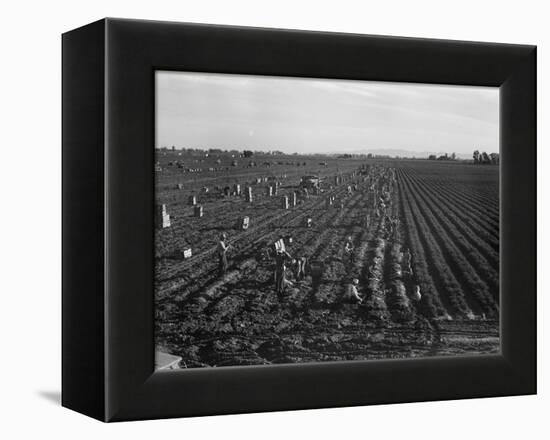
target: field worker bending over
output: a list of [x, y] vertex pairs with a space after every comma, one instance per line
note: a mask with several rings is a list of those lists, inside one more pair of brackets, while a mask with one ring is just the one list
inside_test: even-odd
[[397, 216], [393, 216], [391, 220], [392, 227], [392, 231], [393, 237], [396, 241], [398, 237], [398, 234], [399, 220]]
[[363, 302], [363, 298], [359, 295], [357, 288], [359, 281], [358, 279], [353, 279], [352, 281], [347, 287], [345, 295], [345, 302], [356, 303], [360, 304]]
[[419, 285], [415, 285], [414, 290], [413, 297], [416, 301], [420, 301], [422, 297], [420, 287]]
[[223, 276], [226, 272], [228, 264], [226, 255], [227, 251], [230, 246], [226, 242], [227, 237], [226, 233], [221, 233], [220, 240], [217, 247], [217, 251], [219, 259], [218, 272], [219, 270], [219, 276]]
[[353, 264], [354, 260], [354, 248], [351, 235], [350, 237], [349, 235], [345, 244], [344, 249], [344, 264], [351, 265]]
[[378, 200], [378, 206], [385, 211], [386, 206], [386, 202], [383, 197], [380, 197]]

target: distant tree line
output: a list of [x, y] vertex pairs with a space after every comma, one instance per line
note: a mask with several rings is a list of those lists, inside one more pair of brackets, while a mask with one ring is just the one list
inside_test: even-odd
[[[499, 153], [492, 153], [488, 154], [485, 152], [481, 152], [478, 150], [473, 151], [473, 163], [476, 164], [495, 165], [499, 164]], [[428, 160], [451, 161], [457, 160], [457, 156], [454, 152], [450, 155], [446, 154], [438, 156], [434, 154], [428, 156]]]
[[[236, 156], [242, 154], [242, 156], [248, 158], [253, 156], [255, 152], [248, 150], [243, 150], [242, 153], [237, 150], [231, 150], [216, 148], [203, 149], [199, 148], [181, 148], [179, 149], [182, 153], [201, 154], [207, 153], [214, 155], [231, 154]], [[163, 147], [157, 148], [157, 150], [164, 151], [176, 151], [177, 149], [175, 146], [168, 147], [164, 146]]]
[[473, 156], [474, 164], [496, 165], [499, 164], [499, 154], [497, 153], [492, 153], [488, 154], [485, 152], [480, 153], [477, 149], [473, 152]]
[[392, 157], [389, 155], [384, 155], [368, 153], [367, 156], [368, 159], [373, 159], [371, 158], [378, 159], [389, 159]]
[[439, 157], [436, 155], [429, 155], [428, 159], [431, 160], [446, 160], [444, 161], [452, 160], [456, 160], [456, 153], [453, 152], [450, 156], [446, 153], [444, 155], [440, 155]]

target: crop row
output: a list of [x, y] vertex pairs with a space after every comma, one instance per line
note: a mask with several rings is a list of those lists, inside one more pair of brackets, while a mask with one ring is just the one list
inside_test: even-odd
[[488, 256], [480, 252], [477, 245], [485, 243], [480, 238], [466, 233], [467, 227], [458, 219], [447, 210], [442, 209], [445, 203], [443, 200], [437, 198], [426, 188], [418, 182], [418, 180], [408, 178], [411, 186], [415, 192], [421, 199], [420, 203], [425, 204], [434, 216], [437, 221], [443, 228], [445, 233], [449, 238], [456, 245], [471, 264], [470, 270], [478, 272], [480, 276], [488, 285], [495, 296], [498, 291], [499, 280], [498, 279], [498, 254], [495, 255], [494, 250], [481, 248], [490, 252]]
[[[157, 276], [157, 281], [169, 281], [179, 278], [186, 273], [199, 271], [212, 259], [217, 241], [218, 233], [203, 234], [197, 227], [198, 221], [188, 226], [189, 230], [196, 235], [193, 240], [182, 238], [179, 230], [169, 231], [163, 240], [170, 242], [171, 249], [181, 250], [184, 246], [194, 242], [198, 243], [202, 240], [201, 246], [194, 249], [194, 257], [188, 261], [181, 261], [181, 257], [171, 258], [175, 270], [171, 271], [162, 266], [158, 267], [163, 277]], [[250, 242], [256, 243], [275, 227], [284, 227], [302, 218], [316, 210], [321, 210], [325, 200], [318, 197], [312, 197], [309, 201], [296, 208], [288, 210], [274, 209], [276, 210], [266, 208], [264, 215], [252, 219], [252, 226], [246, 231], [238, 232], [236, 236], [230, 238], [234, 247], [240, 245], [246, 247], [238, 251], [248, 250]], [[223, 217], [211, 218], [196, 218], [204, 224], [210, 224], [215, 226], [213, 232], [217, 231], [220, 225], [232, 225], [235, 221], [235, 210], [227, 210], [227, 214], [231, 219], [224, 222]], [[159, 241], [157, 238], [162, 255], [167, 255]], [[341, 193], [343, 189], [336, 189], [335, 194]]]
[[410, 169], [408, 169], [409, 174], [416, 176], [427, 184], [432, 189], [436, 190], [441, 194], [447, 197], [452, 197], [455, 206], [467, 212], [476, 215], [471, 219], [486, 229], [488, 233], [494, 234], [498, 241], [498, 228], [499, 222], [498, 207], [496, 211], [489, 207], [487, 203], [483, 203], [475, 199], [475, 192], [471, 191], [467, 193], [458, 191], [454, 184], [447, 183], [437, 180], [424, 179], [421, 174]]
[[[299, 224], [306, 215], [311, 215], [312, 209], [324, 204], [324, 198], [312, 198], [306, 209], [284, 211], [284, 215], [272, 217], [267, 221], [241, 234], [232, 242], [236, 252], [232, 260], [234, 264], [246, 259], [257, 257], [265, 247], [267, 242], [291, 231], [294, 227], [298, 226], [302, 236], [310, 236], [312, 241], [322, 243], [321, 238], [330, 235], [330, 230], [326, 227], [336, 218], [345, 214], [335, 209], [328, 210], [319, 208], [315, 220], [315, 229], [305, 228]], [[195, 263], [191, 266], [184, 266], [180, 263], [180, 270], [177, 276], [178, 283], [170, 285], [170, 291], [180, 292], [183, 287], [186, 296], [191, 290], [197, 292], [210, 283], [217, 278], [216, 268], [217, 260], [204, 253], [199, 255], [200, 261]], [[339, 187], [333, 194], [340, 194], [344, 190]], [[324, 230], [319, 237], [314, 231], [320, 229]]]
[[498, 257], [498, 249], [499, 245], [498, 236], [498, 226], [489, 226], [486, 221], [487, 214], [481, 212], [481, 208], [475, 208], [470, 204], [461, 202], [451, 190], [432, 183], [427, 183], [420, 177], [409, 177], [413, 180], [422, 185], [426, 193], [433, 195], [433, 198], [437, 199], [437, 203], [442, 205], [455, 218], [461, 221], [462, 225], [466, 228], [467, 234], [478, 239], [479, 246], [485, 249], [488, 257], [494, 259]]
[[[401, 172], [401, 176], [405, 183], [404, 187], [409, 190], [408, 195], [412, 198], [417, 210], [424, 222], [425, 229], [423, 233], [428, 236], [433, 246], [437, 246], [440, 251], [439, 256], [447, 269], [459, 283], [462, 291], [461, 300], [463, 298], [471, 310], [477, 313], [482, 312], [488, 314], [494, 313], [496, 306], [493, 297], [486, 284], [476, 272], [474, 266], [470, 265], [464, 253], [457, 245], [459, 237], [448, 234], [449, 229], [444, 228], [444, 222], [439, 221], [443, 218], [435, 215], [435, 205], [427, 204], [421, 197], [422, 191], [412, 186], [405, 173]], [[466, 316], [471, 315], [467, 311]]]
[[445, 306], [446, 311], [457, 314], [458, 316], [465, 317], [471, 314], [472, 312], [466, 301], [462, 288], [446, 261], [442, 251], [435, 238], [433, 232], [427, 223], [418, 206], [406, 181], [403, 177], [402, 171], [398, 173], [401, 189], [401, 193], [402, 197], [405, 201], [404, 205], [407, 212], [407, 227], [410, 235], [415, 231], [419, 238], [420, 244], [421, 242], [424, 255], [414, 255], [416, 253], [415, 244], [412, 244], [412, 251], [415, 258], [412, 260], [418, 263], [420, 259], [426, 260], [429, 270], [429, 279], [424, 279], [425, 274], [417, 274], [417, 279], [421, 282], [431, 285], [432, 289], [441, 300]]
[[456, 229], [468, 242], [472, 246], [483, 256], [494, 271], [498, 271], [499, 263], [498, 246], [498, 242], [494, 243], [495, 248], [487, 242], [493, 239], [487, 235], [484, 230], [481, 230], [469, 220], [473, 214], [468, 215], [468, 212], [456, 208], [454, 201], [451, 197], [444, 196], [439, 192], [428, 185], [424, 184], [420, 179], [415, 178], [411, 178], [411, 182], [415, 184], [422, 195], [433, 202], [433, 205], [438, 207], [440, 214], [446, 218], [448, 223], [453, 225]]

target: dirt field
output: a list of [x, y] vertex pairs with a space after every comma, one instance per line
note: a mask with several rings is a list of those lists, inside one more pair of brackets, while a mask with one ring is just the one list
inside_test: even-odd
[[[156, 339], [158, 349], [182, 357], [181, 367], [218, 366], [491, 353], [499, 351], [499, 260], [498, 167], [434, 161], [366, 160], [303, 156], [255, 156], [251, 158], [171, 152], [158, 152], [157, 203], [165, 204], [172, 225], [156, 229]], [[309, 272], [301, 282], [296, 282], [289, 268], [286, 275], [292, 283], [281, 297], [275, 292], [273, 278], [274, 260], [266, 251], [281, 237], [293, 238], [286, 250], [295, 258], [307, 256]], [[292, 195], [298, 188], [301, 175], [316, 174], [323, 178], [320, 194], [299, 194], [297, 206], [292, 206]], [[228, 251], [229, 267], [224, 277], [218, 277], [216, 246], [221, 232], [225, 230], [232, 248]], [[352, 278], [359, 279], [358, 291], [365, 299], [361, 305], [341, 301]], [[353, 237], [354, 261], [349, 263], [344, 256], [346, 237]], [[194, 195], [203, 209], [203, 217], [196, 217], [188, 199]], [[276, 195], [269, 196], [267, 186], [280, 181]], [[246, 187], [252, 187], [253, 202], [245, 202]], [[247, 215], [250, 219], [249, 229], [243, 230], [239, 223]], [[290, 208], [284, 209], [282, 197], [289, 196]], [[322, 275], [316, 279], [311, 272], [320, 267]], [[388, 227], [384, 212], [396, 222]], [[183, 257], [186, 248], [192, 249], [192, 258]], [[234, 185], [239, 183], [241, 194], [236, 196]], [[312, 219], [312, 226], [307, 228], [305, 219]], [[379, 198], [387, 198], [382, 209]], [[332, 195], [335, 203], [326, 205]]]

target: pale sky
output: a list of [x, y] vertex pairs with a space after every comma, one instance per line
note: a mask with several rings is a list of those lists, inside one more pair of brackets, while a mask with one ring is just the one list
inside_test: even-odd
[[397, 149], [415, 152], [444, 152], [470, 155], [476, 149], [489, 152], [499, 152], [499, 88], [485, 87], [456, 86], [322, 79], [158, 71], [156, 77], [156, 147], [171, 146], [190, 148], [208, 148], [268, 150], [275, 149], [290, 153], [321, 153], [358, 152], [379, 149]]

